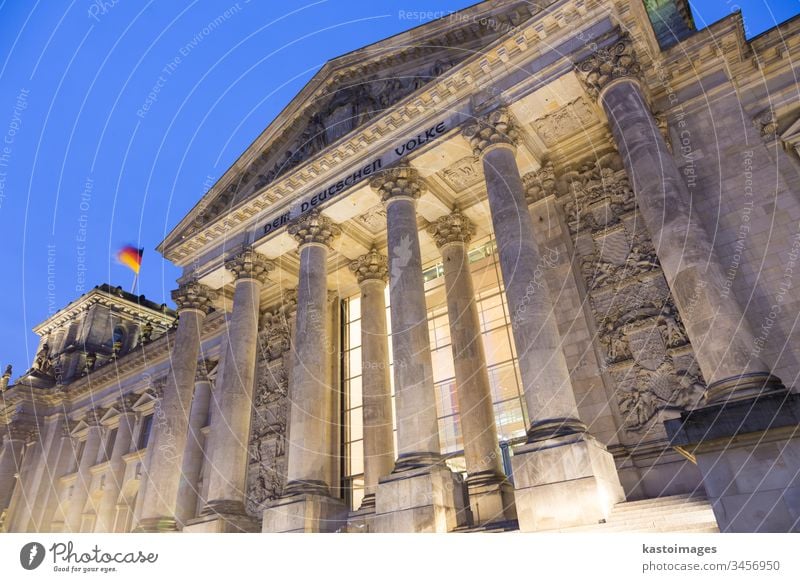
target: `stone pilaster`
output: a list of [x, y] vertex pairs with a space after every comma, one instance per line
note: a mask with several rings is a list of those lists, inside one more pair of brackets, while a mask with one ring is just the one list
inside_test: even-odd
[[427, 311], [417, 223], [416, 202], [426, 187], [414, 169], [406, 166], [399, 166], [385, 171], [371, 181], [371, 186], [381, 197], [386, 207], [390, 279], [390, 289], [398, 452], [394, 473], [380, 480], [376, 497], [375, 530], [380, 531], [450, 531], [466, 518], [461, 505], [461, 485], [442, 461], [433, 380], [431, 351], [427, 321]]
[[212, 420], [206, 448], [209, 467], [208, 499], [200, 517], [190, 523], [190, 531], [208, 531], [223, 532], [252, 531], [256, 524], [245, 514], [246, 478], [249, 450], [249, 441], [256, 359], [260, 292], [269, 272], [274, 269], [274, 264], [249, 247], [227, 261], [224, 266], [235, 276], [233, 307], [228, 323], [226, 348], [221, 383], [216, 399], [216, 413]]
[[218, 362], [206, 359], [202, 359], [198, 362], [195, 381], [194, 397], [192, 401], [189, 419], [189, 433], [183, 456], [183, 465], [179, 490], [176, 516], [179, 524], [184, 525], [197, 516], [197, 507], [200, 494], [199, 488], [204, 459], [203, 448], [204, 436], [202, 432], [208, 418], [212, 389], [212, 381], [210, 377]]
[[460, 420], [462, 431], [472, 518], [475, 525], [516, 519], [512, 485], [506, 481], [503, 472], [486, 360], [472, 278], [469, 267], [468, 246], [475, 231], [474, 225], [457, 208], [452, 213], [442, 217], [428, 227], [428, 231], [442, 254], [449, 321], [456, 380]]
[[[614, 503], [624, 498], [612, 458], [605, 448], [588, 434], [586, 427], [580, 419], [548, 289], [541, 281], [543, 265], [515, 156], [518, 137], [515, 121], [507, 110], [500, 108], [478, 119], [463, 132], [483, 166], [490, 209], [526, 403], [531, 422], [528, 432], [528, 444], [517, 449], [513, 458], [517, 510], [521, 529], [529, 531], [592, 523], [607, 517]], [[543, 471], [545, 461], [563, 467], [563, 471]]]
[[114, 406], [118, 413], [117, 433], [109, 457], [109, 466], [95, 526], [95, 532], [109, 533], [114, 531], [117, 503], [123, 483], [126, 467], [123, 457], [130, 452], [136, 418], [136, 414], [132, 407], [137, 399], [136, 395], [131, 394], [120, 399]]
[[643, 218], [707, 384], [706, 406], [683, 413], [681, 417], [664, 423], [673, 445], [695, 460], [722, 532], [778, 532], [799, 531], [800, 500], [795, 471], [782, 471], [780, 467], [792, 466], [800, 451], [800, 441], [797, 437], [797, 419], [800, 415], [800, 397], [787, 391], [757, 354], [755, 340], [744, 311], [732, 295], [722, 294], [727, 285], [724, 271], [709, 236], [691, 209], [691, 194], [647, 104], [644, 86], [629, 38], [625, 37], [579, 64], [577, 70], [591, 95], [596, 97], [604, 109]]
[[375, 504], [375, 495], [380, 477], [389, 475], [392, 471], [395, 459], [393, 436], [392, 409], [386, 316], [385, 287], [389, 278], [388, 259], [374, 248], [351, 263], [349, 267], [358, 281], [361, 292], [361, 332], [364, 468], [365, 493], [360, 510], [374, 512]]
[[90, 470], [97, 462], [103, 435], [103, 428], [100, 421], [105, 411], [96, 409], [88, 412], [82, 420], [87, 424], [86, 435], [82, 453], [78, 467], [76, 479], [73, 483], [65, 522], [65, 531], [72, 532], [80, 532], [81, 528], [83, 513], [89, 499], [91, 489], [92, 477]]
[[653, 240], [662, 269], [671, 289], [701, 369], [708, 383], [707, 400], [712, 403], [753, 396], [765, 391], [782, 388], [781, 380], [771, 375], [769, 368], [755, 353], [755, 340], [746, 316], [734, 297], [723, 295], [726, 281], [723, 269], [708, 235], [691, 209], [691, 196], [681, 173], [647, 104], [640, 79], [640, 67], [633, 52], [630, 39], [622, 38], [608, 49], [600, 51], [578, 65], [577, 70], [589, 93], [597, 98], [607, 114], [615, 142], [622, 158], [644, 222]]
[[18, 422], [13, 422], [0, 428], [0, 438], [2, 438], [2, 450], [0, 450], [0, 514], [8, 509], [17, 482], [17, 478], [22, 464], [22, 458], [25, 451], [25, 444], [30, 432], [30, 427]]
[[336, 396], [334, 388], [329, 385], [327, 371], [330, 361], [331, 344], [327, 329], [328, 316], [327, 259], [331, 243], [341, 232], [338, 226], [316, 211], [300, 218], [289, 226], [288, 233], [297, 240], [300, 259], [300, 268], [298, 284], [293, 369], [290, 377], [289, 396], [290, 400], [289, 443], [287, 466], [287, 481], [282, 498], [271, 504], [264, 512], [263, 531], [282, 531], [324, 532], [337, 530], [346, 518], [346, 507], [333, 494], [330, 480], [336, 460], [331, 454], [331, 444], [337, 421], [332, 417]]
[[188, 434], [188, 418], [192, 399], [203, 321], [212, 308], [212, 302], [217, 296], [216, 291], [196, 282], [188, 282], [173, 292], [172, 296], [177, 305], [179, 318], [170, 354], [170, 368], [163, 396], [158, 402], [148, 448], [153, 451], [148, 457], [146, 476], [149, 482], [145, 489], [138, 532], [172, 531], [177, 529], [176, 512], [178, 491], [181, 477], [182, 457]]

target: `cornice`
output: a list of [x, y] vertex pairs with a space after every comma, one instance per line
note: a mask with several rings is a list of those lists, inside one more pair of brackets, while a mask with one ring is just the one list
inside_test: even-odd
[[470, 95], [478, 89], [494, 85], [498, 73], [506, 73], [515, 61], [526, 58], [526, 54], [540, 55], [552, 45], [540, 41], [571, 32], [569, 26], [587, 18], [593, 19], [606, 15], [615, 8], [600, 0], [564, 0], [553, 4], [509, 34], [491, 43], [474, 56], [463, 61], [413, 94], [397, 103], [393, 108], [355, 131], [345, 139], [324, 150], [299, 166], [295, 171], [278, 179], [190, 237], [182, 241], [165, 240], [159, 248], [167, 259], [178, 265], [184, 264], [193, 257], [209, 252], [223, 239], [255, 226], [258, 221], [288, 209], [298, 193], [312, 191], [346, 168], [355, 167], [375, 153], [376, 146], [404, 135], [447, 110], [451, 111], [459, 107], [470, 110]]

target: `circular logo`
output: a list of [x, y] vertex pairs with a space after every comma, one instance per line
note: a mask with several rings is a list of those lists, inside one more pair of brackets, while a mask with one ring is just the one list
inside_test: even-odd
[[33, 570], [40, 566], [45, 557], [45, 549], [43, 545], [37, 542], [30, 542], [23, 546], [20, 552], [20, 562], [23, 568], [27, 570]]

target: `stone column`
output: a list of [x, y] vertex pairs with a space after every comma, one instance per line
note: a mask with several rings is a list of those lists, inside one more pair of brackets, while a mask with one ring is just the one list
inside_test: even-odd
[[800, 499], [795, 468], [800, 454], [797, 421], [800, 416], [800, 395], [787, 391], [755, 352], [756, 343], [744, 311], [732, 295], [722, 295], [726, 283], [724, 271], [705, 230], [691, 209], [692, 197], [648, 107], [640, 77], [640, 68], [628, 37], [623, 37], [608, 47], [599, 50], [576, 67], [590, 95], [597, 98], [604, 109], [635, 194], [640, 213], [653, 240], [659, 260], [684, 323], [701, 370], [708, 382], [706, 406], [682, 413], [680, 418], [664, 422], [671, 444], [695, 460], [722, 532], [779, 532], [800, 531]]
[[203, 322], [212, 308], [212, 302], [217, 296], [216, 291], [196, 282], [188, 282], [171, 294], [178, 307], [179, 320], [170, 355], [170, 369], [163, 395], [156, 410], [148, 448], [151, 452], [146, 469], [148, 484], [145, 488], [140, 521], [136, 530], [145, 532], [172, 531], [177, 530], [176, 513], [178, 491], [181, 477], [182, 457], [188, 434], [188, 420], [192, 397]]
[[516, 519], [512, 487], [503, 472], [486, 360], [468, 254], [468, 245], [475, 231], [474, 225], [457, 208], [451, 214], [441, 217], [427, 229], [442, 254], [449, 322], [455, 371], [460, 421], [463, 436], [468, 488], [474, 525]]
[[194, 397], [192, 402], [189, 420], [189, 433], [183, 457], [183, 464], [176, 516], [180, 524], [184, 525], [197, 515], [198, 499], [200, 495], [199, 484], [203, 466], [204, 456], [203, 446], [204, 436], [202, 432], [208, 418], [212, 387], [212, 380], [210, 376], [217, 363], [209, 360], [198, 361], [195, 383]]
[[114, 532], [117, 504], [125, 476], [126, 464], [123, 457], [131, 451], [133, 432], [136, 420], [136, 414], [132, 407], [138, 399], [136, 395], [130, 394], [120, 399], [114, 406], [118, 412], [117, 432], [109, 458], [109, 468], [106, 476], [105, 487], [98, 511], [95, 532], [110, 533]]
[[226, 262], [225, 266], [235, 276], [233, 306], [227, 329], [228, 338], [220, 388], [216, 397], [216, 413], [211, 424], [206, 448], [209, 465], [209, 482], [207, 503], [196, 523], [192, 522], [192, 531], [208, 531], [223, 532], [252, 531], [255, 525], [245, 512], [246, 479], [249, 451], [249, 441], [256, 359], [260, 291], [274, 265], [262, 255], [248, 248]]
[[386, 207], [390, 278], [390, 291], [397, 428], [398, 456], [393, 474], [380, 481], [377, 494], [375, 526], [378, 531], [450, 531], [464, 521], [465, 515], [461, 506], [461, 485], [442, 461], [434, 387], [423, 274], [417, 224], [416, 203], [425, 187], [414, 168], [400, 166], [385, 171], [371, 181], [371, 186], [381, 197]]
[[708, 235], [691, 208], [691, 194], [648, 106], [639, 81], [640, 68], [628, 38], [623, 38], [607, 49], [602, 49], [577, 66], [589, 94], [598, 99], [606, 113], [612, 132], [635, 194], [640, 213], [653, 241], [660, 262], [685, 326], [699, 365], [708, 384], [707, 398], [710, 403], [748, 397], [783, 387], [781, 381], [770, 373], [769, 367], [755, 354], [755, 339], [744, 312], [734, 297], [722, 294], [726, 281], [725, 274]]
[[293, 365], [289, 389], [290, 407], [290, 427], [287, 466], [287, 480], [282, 499], [264, 512], [264, 531], [294, 531], [317, 532], [334, 531], [340, 527], [346, 518], [346, 509], [341, 500], [332, 497], [332, 483], [328, 482], [332, 464], [339, 460], [331, 455], [331, 442], [339, 421], [332, 416], [337, 390], [327, 382], [332, 345], [327, 333], [328, 309], [327, 274], [327, 260], [330, 244], [341, 232], [338, 226], [321, 214], [313, 212], [298, 219], [287, 230], [297, 241], [300, 258]]
[[389, 356], [386, 314], [385, 287], [388, 280], [388, 259], [374, 248], [351, 263], [349, 267], [357, 279], [361, 292], [361, 335], [364, 468], [365, 494], [359, 511], [375, 512], [375, 495], [380, 477], [389, 475], [393, 470], [395, 458], [394, 447], [391, 390], [389, 374]]
[[81, 531], [82, 516], [91, 492], [92, 476], [90, 470], [97, 462], [99, 450], [102, 442], [103, 428], [100, 421], [105, 411], [100, 409], [96, 409], [88, 412], [83, 420], [88, 426], [86, 430], [86, 437], [75, 480], [73, 484], [65, 522], [65, 531], [77, 533]]
[[464, 134], [483, 166], [488, 199], [525, 398], [531, 423], [528, 432], [528, 444], [516, 450], [513, 460], [517, 510], [521, 529], [532, 531], [596, 522], [608, 516], [614, 503], [624, 498], [612, 457], [603, 446], [590, 436], [580, 419], [548, 289], [543, 280], [541, 255], [534, 236], [533, 224], [525, 198], [525, 192], [515, 157], [518, 132], [508, 111], [502, 108], [492, 112], [464, 129]]
[[8, 509], [22, 463], [22, 456], [25, 449], [25, 443], [31, 428], [13, 422], [0, 428], [0, 435], [3, 445], [0, 454], [0, 515]]

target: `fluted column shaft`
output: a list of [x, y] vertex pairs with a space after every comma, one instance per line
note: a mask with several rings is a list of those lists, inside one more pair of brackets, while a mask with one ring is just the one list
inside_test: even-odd
[[330, 446], [337, 420], [332, 418], [334, 391], [327, 381], [326, 369], [329, 365], [331, 345], [326, 325], [328, 318], [327, 281], [327, 259], [330, 242], [340, 233], [339, 228], [324, 216], [314, 213], [289, 226], [289, 233], [297, 239], [300, 258], [300, 268], [297, 292], [297, 302], [293, 368], [289, 390], [290, 398], [290, 435], [287, 465], [287, 482], [283, 495], [309, 494], [330, 495], [332, 483], [327, 482], [331, 473], [330, 466], [337, 460], [332, 458]]
[[65, 530], [71, 532], [81, 532], [81, 527], [83, 510], [89, 497], [92, 478], [90, 468], [96, 464], [101, 443], [103, 430], [98, 418], [90, 418], [85, 442], [77, 473], [69, 503], [67, 515], [65, 521]]
[[17, 482], [17, 476], [22, 463], [22, 457], [25, 446], [25, 435], [19, 431], [4, 427], [0, 431], [7, 430], [3, 440], [2, 452], [0, 452], [0, 512], [8, 508], [15, 487]]
[[224, 513], [243, 515], [246, 492], [246, 475], [249, 451], [249, 439], [256, 360], [260, 294], [262, 286], [274, 265], [252, 249], [247, 249], [226, 263], [226, 268], [236, 276], [232, 311], [227, 328], [228, 338], [221, 386], [216, 397], [217, 412], [211, 425], [208, 440], [209, 477], [208, 500], [203, 514]]
[[442, 254], [449, 323], [455, 371], [460, 420], [463, 436], [466, 467], [469, 478], [473, 480], [483, 477], [502, 477], [503, 473], [486, 360], [472, 278], [469, 267], [468, 244], [474, 232], [474, 226], [457, 210], [430, 225], [429, 230]]
[[425, 187], [413, 168], [399, 167], [386, 172], [372, 182], [372, 187], [381, 194], [387, 212], [387, 232], [390, 274], [390, 305], [392, 324], [393, 370], [395, 382], [395, 399], [397, 422], [398, 457], [395, 470], [431, 465], [440, 459], [441, 453], [432, 369], [432, 361], [427, 319], [427, 311], [417, 223], [416, 202]]
[[208, 376], [208, 368], [212, 366], [210, 362], [199, 362], [195, 384], [195, 388], [189, 420], [189, 433], [183, 457], [182, 477], [179, 489], [177, 511], [176, 516], [179, 523], [185, 525], [188, 520], [196, 517], [199, 494], [199, 485], [203, 464], [203, 437], [202, 431], [208, 417], [212, 388], [211, 381]]
[[525, 192], [515, 157], [516, 130], [506, 110], [497, 110], [465, 131], [475, 153], [482, 161], [490, 210], [514, 339], [527, 407], [531, 422], [527, 440], [534, 441], [585, 431], [586, 427], [580, 422], [568, 368], [555, 318], [554, 306], [543, 278], [541, 255], [534, 235], [533, 224], [525, 198]]
[[108, 473], [106, 477], [105, 487], [98, 511], [95, 532], [114, 532], [117, 503], [125, 475], [126, 465], [123, 457], [130, 452], [136, 417], [135, 412], [129, 406], [133, 403], [129, 400], [120, 411], [116, 437], [113, 446], [110, 456]]
[[187, 440], [189, 413], [192, 399], [197, 362], [200, 349], [202, 324], [211, 307], [211, 301], [216, 298], [216, 292], [199, 283], [188, 283], [172, 293], [178, 307], [179, 319], [170, 356], [170, 372], [167, 377], [167, 382], [155, 413], [148, 449], [152, 451], [146, 469], [149, 485], [145, 488], [139, 529], [146, 531], [176, 530], [176, 512], [178, 491], [181, 477], [182, 457]]
[[364, 470], [365, 492], [360, 509], [375, 508], [375, 495], [380, 477], [390, 474], [394, 465], [394, 445], [387, 327], [386, 316], [385, 288], [388, 277], [388, 260], [374, 249], [349, 265], [358, 280], [361, 292], [361, 332]]
[[723, 400], [732, 396], [752, 396], [767, 388], [780, 388], [780, 381], [769, 373], [769, 367], [756, 355], [754, 335], [744, 313], [734, 296], [723, 296], [725, 276], [718, 257], [706, 232], [691, 209], [691, 196], [679, 169], [668, 149], [636, 81], [625, 77], [615, 82], [602, 92], [600, 101], [607, 114], [614, 138], [635, 193], [640, 212], [653, 240], [658, 257], [673, 294], [700, 367], [708, 383], [708, 397], [710, 401]]

